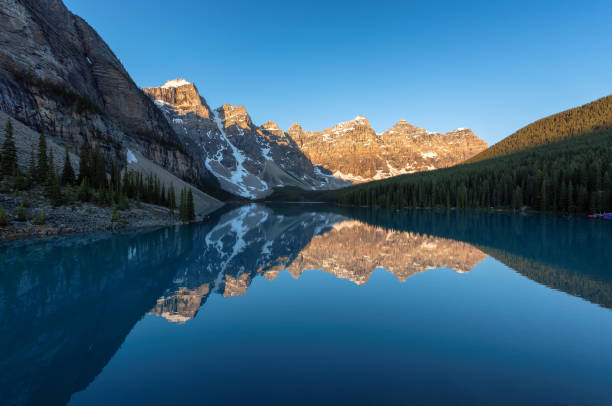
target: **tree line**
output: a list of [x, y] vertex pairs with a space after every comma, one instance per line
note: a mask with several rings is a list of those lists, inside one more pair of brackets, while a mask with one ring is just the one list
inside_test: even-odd
[[81, 146], [79, 152], [79, 168], [78, 176], [72, 165], [68, 148], [65, 148], [64, 164], [61, 171], [56, 170], [55, 159], [52, 148], [48, 148], [44, 131], [40, 132], [36, 154], [32, 149], [26, 172], [20, 169], [15, 142], [13, 125], [9, 118], [4, 129], [4, 140], [0, 157], [0, 179], [3, 191], [7, 191], [10, 184], [16, 192], [42, 187], [45, 196], [53, 206], [59, 206], [77, 201], [94, 203], [99, 206], [112, 206], [122, 210], [130, 209], [130, 198], [138, 205], [142, 202], [168, 207], [173, 216], [178, 209], [179, 218], [185, 222], [195, 219], [194, 197], [191, 188], [185, 187], [181, 189], [178, 205], [175, 190], [172, 182], [167, 189], [156, 174], [147, 174], [137, 171], [128, 171], [126, 162], [121, 166], [115, 161], [108, 167], [103, 155], [98, 147], [94, 148], [85, 141]]

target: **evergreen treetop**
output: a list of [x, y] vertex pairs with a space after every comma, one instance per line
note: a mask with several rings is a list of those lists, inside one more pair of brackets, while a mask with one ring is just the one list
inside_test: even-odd
[[65, 151], [64, 165], [62, 173], [62, 185], [73, 185], [75, 182], [75, 173], [72, 167], [69, 154], [68, 148], [66, 146]]
[[6, 123], [5, 129], [4, 133], [5, 137], [2, 149], [2, 165], [1, 169], [3, 174], [7, 176], [13, 175], [17, 166], [17, 154], [13, 131], [13, 127], [11, 119], [8, 119]]

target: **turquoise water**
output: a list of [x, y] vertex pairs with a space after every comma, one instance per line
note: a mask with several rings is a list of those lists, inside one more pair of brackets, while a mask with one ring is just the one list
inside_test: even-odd
[[112, 234], [99, 234], [0, 245], [0, 397], [2, 405], [219, 404], [321, 404], [604, 405], [612, 403], [612, 264], [611, 254], [612, 224], [601, 221], [538, 215], [349, 209], [321, 206], [276, 206], [248, 205], [226, 209], [204, 224]]

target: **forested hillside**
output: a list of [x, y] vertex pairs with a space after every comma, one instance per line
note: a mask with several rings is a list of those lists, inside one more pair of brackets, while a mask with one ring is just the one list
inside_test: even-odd
[[552, 143], [579, 136], [593, 134], [604, 133], [612, 131], [612, 95], [611, 95], [587, 104], [535, 121], [465, 162], [471, 163], [505, 155], [529, 148]]

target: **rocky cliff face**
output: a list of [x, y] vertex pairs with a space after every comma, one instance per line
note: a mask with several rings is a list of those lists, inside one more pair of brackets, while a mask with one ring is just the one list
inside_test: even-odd
[[295, 140], [302, 151], [315, 164], [327, 169], [336, 177], [356, 182], [362, 182], [387, 178], [398, 175], [436, 169], [456, 165], [487, 148], [487, 144], [476, 136], [470, 129], [459, 128], [446, 134], [433, 133], [411, 125], [404, 120], [400, 120], [397, 124], [382, 134], [376, 134], [365, 117], [359, 116], [352, 120], [318, 132], [304, 131], [297, 122], [287, 131], [288, 135]]
[[347, 185], [347, 183], [334, 177], [314, 166], [306, 156], [302, 153], [293, 139], [280, 130], [276, 124], [269, 122], [260, 127], [253, 123], [245, 107], [226, 104], [214, 110], [210, 109], [204, 98], [200, 96], [195, 85], [182, 79], [174, 79], [159, 87], [143, 89], [154, 101], [164, 114], [193, 157], [203, 163], [208, 170], [215, 175], [224, 189], [232, 193], [249, 198], [259, 198], [270, 194], [276, 186], [296, 186], [305, 189], [333, 188]]
[[38, 129], [44, 127], [49, 135], [75, 148], [85, 140], [101, 149], [108, 160], [124, 158], [126, 146], [141, 152], [149, 159], [180, 176], [194, 181], [210, 175], [204, 165], [199, 165], [188, 156], [171, 126], [157, 107], [135, 84], [113, 52], [94, 30], [82, 19], [72, 14], [60, 0], [3, 0], [0, 4], [0, 109], [28, 126]]
[[149, 94], [155, 101], [171, 105], [178, 115], [186, 115], [191, 113], [204, 119], [211, 119], [211, 111], [205, 100], [199, 94], [196, 88], [193, 84], [181, 79], [169, 81], [161, 87], [149, 88], [144, 89], [145, 93]]

